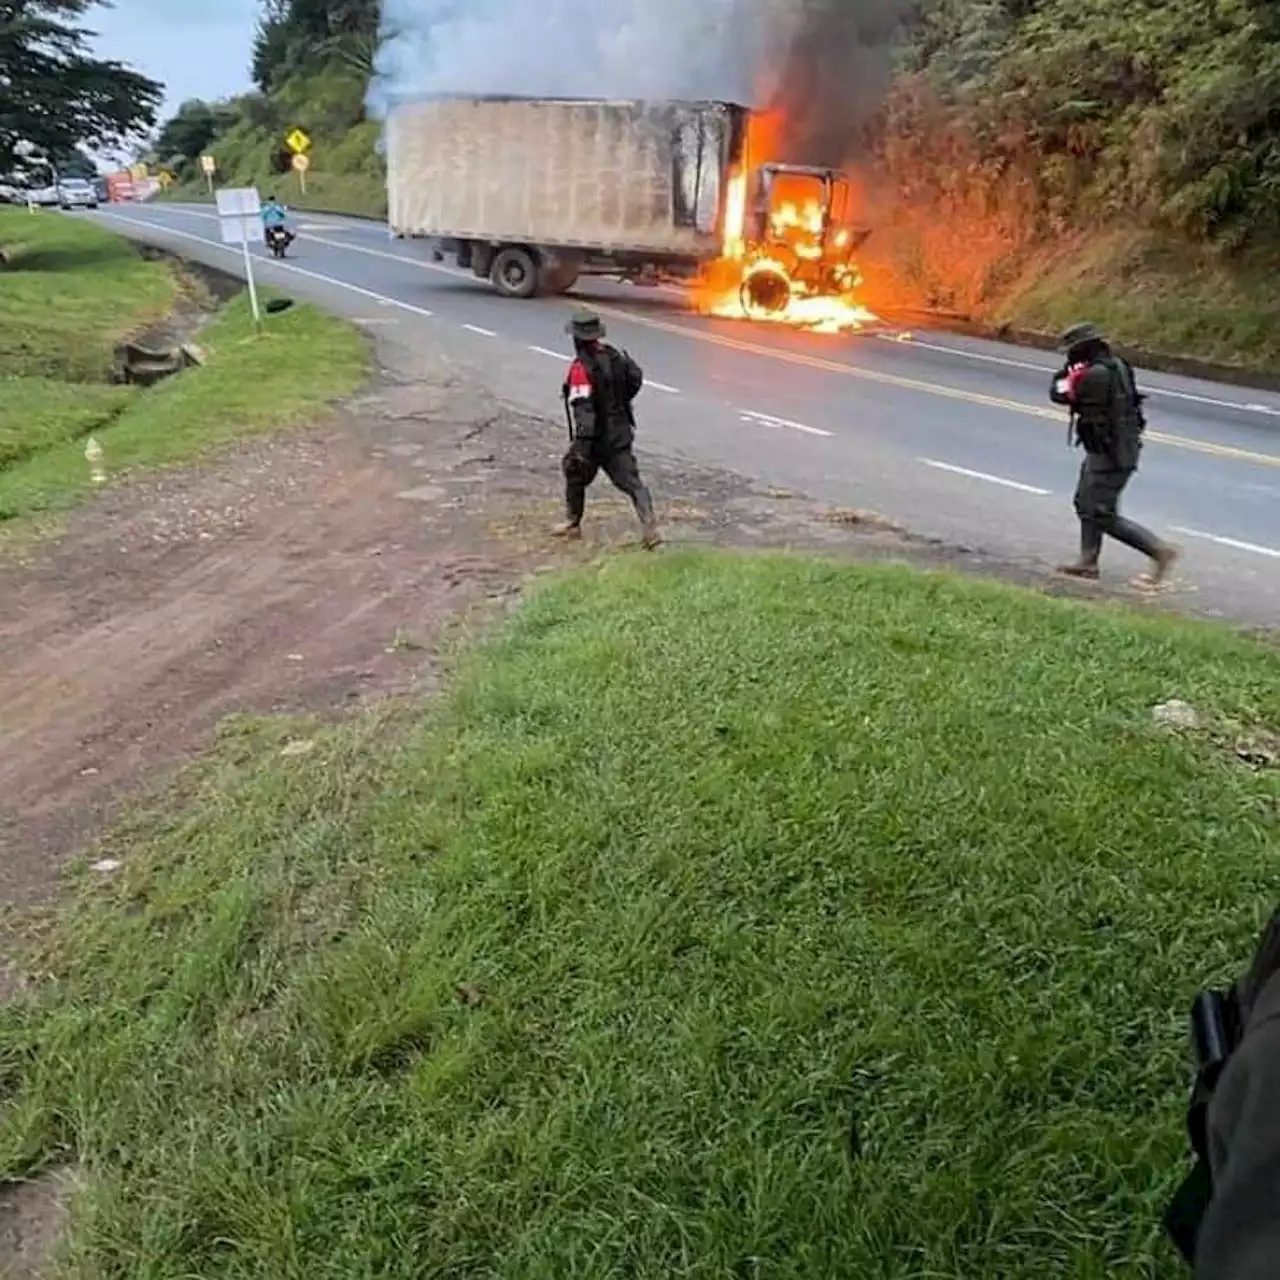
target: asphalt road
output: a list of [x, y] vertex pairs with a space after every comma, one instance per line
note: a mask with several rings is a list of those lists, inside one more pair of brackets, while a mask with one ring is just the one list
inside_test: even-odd
[[[1048, 566], [1074, 556], [1077, 530], [1071, 505], [1078, 458], [1066, 445], [1066, 417], [1046, 400], [1054, 358], [1044, 353], [937, 333], [823, 336], [777, 326], [703, 318], [687, 313], [677, 293], [584, 280], [570, 297], [519, 302], [502, 299], [468, 273], [430, 262], [424, 246], [395, 241], [377, 224], [301, 214], [298, 241], [283, 265], [255, 250], [262, 280], [366, 323], [448, 328], [450, 344], [463, 335], [502, 384], [503, 397], [558, 421], [560, 380], [567, 361], [563, 323], [570, 308], [586, 300], [606, 314], [612, 340], [634, 352], [649, 382], [640, 406], [641, 438], [663, 452], [722, 467], [838, 505], [874, 509], [922, 535]], [[1126, 513], [1182, 543], [1186, 554], [1169, 596], [1191, 609], [1262, 625], [1280, 625], [1280, 395], [1167, 375], [1144, 374], [1149, 424], [1143, 466], [1126, 497]], [[208, 208], [164, 205], [105, 210], [97, 216], [117, 230], [237, 272], [240, 251], [221, 246], [217, 218]], [[1105, 575], [1124, 581], [1143, 567], [1131, 551], [1112, 545], [1104, 553]]]

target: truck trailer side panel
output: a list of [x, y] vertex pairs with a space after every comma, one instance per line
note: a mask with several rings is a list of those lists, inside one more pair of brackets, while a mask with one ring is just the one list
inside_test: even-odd
[[742, 147], [746, 110], [726, 103], [632, 102], [452, 97], [425, 100], [396, 107], [387, 123], [389, 221], [395, 234], [450, 240], [581, 248], [604, 253], [652, 254], [703, 260], [716, 254], [720, 245], [720, 223], [729, 167]]

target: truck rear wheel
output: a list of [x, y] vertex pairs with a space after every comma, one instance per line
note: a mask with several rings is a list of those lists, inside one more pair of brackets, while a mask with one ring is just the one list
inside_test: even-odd
[[534, 297], [538, 287], [538, 268], [532, 254], [527, 250], [516, 247], [507, 247], [499, 251], [494, 259], [491, 271], [491, 282], [502, 296], [514, 298], [527, 299]]
[[564, 294], [574, 287], [580, 277], [580, 271], [577, 265], [573, 263], [560, 263], [556, 267], [543, 270], [542, 277], [540, 281], [540, 289], [548, 293], [557, 294]]

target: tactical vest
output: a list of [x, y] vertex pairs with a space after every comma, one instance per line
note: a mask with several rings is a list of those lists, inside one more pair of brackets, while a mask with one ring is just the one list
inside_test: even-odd
[[595, 352], [585, 353], [581, 356], [587, 366], [592, 382], [597, 413], [602, 429], [603, 442], [615, 447], [629, 448], [634, 438], [635, 420], [631, 402], [639, 388], [633, 386], [631, 373], [634, 363], [626, 356], [607, 344], [601, 344]]
[[1143, 396], [1137, 390], [1132, 368], [1120, 357], [1109, 354], [1097, 358], [1093, 363], [1105, 367], [1109, 372], [1110, 392], [1105, 406], [1088, 406], [1077, 413], [1075, 421], [1076, 437], [1087, 452], [1109, 455], [1118, 467], [1136, 468], [1145, 426], [1145, 418], [1142, 408]]

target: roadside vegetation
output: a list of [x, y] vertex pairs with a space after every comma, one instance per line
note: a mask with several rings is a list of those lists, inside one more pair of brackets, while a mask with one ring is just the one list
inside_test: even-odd
[[[101, 444], [108, 479], [145, 468], [189, 462], [234, 439], [306, 420], [323, 404], [355, 389], [369, 366], [365, 344], [354, 327], [303, 305], [271, 318], [261, 337], [255, 333], [247, 301], [241, 296], [220, 311], [199, 285], [166, 261], [145, 258], [134, 245], [88, 221], [68, 216], [0, 210], [0, 237], [11, 258], [0, 291], [0, 536], [63, 511], [90, 493], [93, 483], [84, 448], [90, 434]], [[212, 316], [195, 335], [208, 363], [147, 390], [111, 383], [115, 345], [165, 320], [181, 297], [189, 308], [204, 307]]]
[[899, 50], [897, 76], [875, 126], [874, 158], [865, 175], [878, 231], [868, 247], [902, 296], [1023, 328], [1052, 330], [1085, 314], [1106, 322], [1119, 339], [1138, 348], [1280, 373], [1280, 303], [1268, 283], [1280, 262], [1280, 170], [1270, 122], [1280, 64], [1280, 20], [1273, 5], [1253, 0], [1218, 7], [1210, 20], [1188, 0], [1149, 6], [1137, 13], [1105, 4], [1047, 0], [943, 0], [926, 8]]
[[[273, 192], [292, 207], [377, 218], [386, 214], [385, 168], [377, 147], [381, 128], [364, 117], [365, 74], [345, 64], [336, 62], [285, 78], [270, 95], [255, 96], [221, 109], [198, 103], [187, 104], [159, 141], [155, 159], [171, 166], [179, 180], [167, 193], [166, 199], [209, 200], [207, 183], [198, 170], [198, 158], [206, 149], [216, 156], [220, 186], [256, 186], [264, 193]], [[313, 138], [313, 166], [306, 176], [307, 195], [303, 196], [298, 175], [282, 168], [283, 137], [299, 125]]]
[[[1280, 263], [1280, 185], [1269, 114], [1280, 69], [1280, 20], [1264, 0], [1243, 0], [1215, 11], [1212, 21], [1190, 0], [1149, 7], [1138, 20], [1123, 7], [1052, 0], [945, 0], [919, 8], [898, 35], [891, 88], [871, 120], [860, 92], [824, 111], [822, 135], [849, 138], [874, 233], [867, 246], [868, 304], [876, 308], [924, 307], [1018, 330], [1054, 332], [1088, 314], [1133, 349], [1280, 374], [1280, 302], [1270, 284]], [[268, 5], [254, 60], [255, 93], [224, 104], [188, 103], [161, 133], [152, 159], [176, 171], [180, 199], [205, 196], [197, 158], [207, 150], [216, 155], [222, 182], [273, 188], [296, 206], [381, 218], [386, 208], [378, 123], [365, 118], [364, 98], [377, 41], [377, 5], [364, 0], [279, 0]], [[282, 153], [285, 134], [300, 125], [315, 139], [305, 198]], [[821, 2], [809, 5], [816, 16], [832, 9]]]
[[[72, 912], [42, 935], [28, 971], [48, 976], [0, 1011], [0, 1181], [72, 1165], [84, 1187], [72, 1216], [76, 1273], [310, 1277], [500, 1275], [511, 1280], [576, 1276], [1150, 1276], [1174, 1265], [1157, 1223], [1185, 1163], [1186, 1007], [1194, 989], [1238, 970], [1273, 894], [1279, 774], [1244, 759], [1274, 724], [1280, 653], [1222, 630], [1080, 606], [992, 585], [805, 559], [688, 554], [613, 561], [542, 586], [497, 636], [461, 660], [446, 697], [426, 709], [398, 706], [338, 725], [237, 720], [169, 801], [104, 840]], [[1200, 709], [1205, 729], [1179, 733], [1155, 725], [1151, 707], [1176, 695]]]

